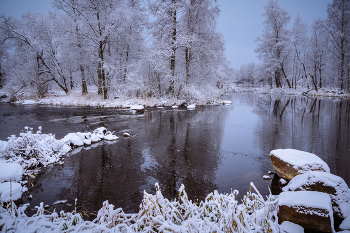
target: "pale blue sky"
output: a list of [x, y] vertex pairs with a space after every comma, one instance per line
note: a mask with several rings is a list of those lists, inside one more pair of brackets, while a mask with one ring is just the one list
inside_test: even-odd
[[[226, 44], [226, 55], [233, 68], [239, 69], [241, 65], [251, 62], [259, 62], [254, 51], [256, 47], [255, 38], [262, 35], [264, 17], [262, 15], [264, 11], [264, 6], [269, 0], [218, 0], [220, 5], [221, 13], [218, 23], [218, 30], [223, 33]], [[313, 21], [318, 18], [327, 18], [326, 8], [327, 10], [327, 4], [332, 2], [332, 0], [279, 0], [280, 6], [292, 15], [291, 24], [298, 13], [307, 24], [311, 25]], [[0, 12], [14, 17], [20, 18], [23, 13], [30, 12], [46, 13], [48, 10], [52, 10], [51, 4], [51, 0], [0, 0]]]

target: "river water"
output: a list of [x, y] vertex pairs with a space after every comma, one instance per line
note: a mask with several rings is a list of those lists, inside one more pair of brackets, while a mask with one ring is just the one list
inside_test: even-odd
[[[349, 185], [350, 176], [350, 101], [327, 98], [314, 99], [305, 97], [260, 95], [245, 93], [231, 95], [232, 105], [226, 106], [198, 106], [195, 110], [164, 108], [147, 108], [144, 114], [132, 114], [126, 110], [28, 105], [17, 105], [0, 103], [0, 140], [4, 140], [13, 133], [17, 135], [27, 126], [35, 128], [42, 125], [43, 133], [53, 133], [59, 139], [71, 132], [87, 132], [103, 125], [120, 137], [116, 142], [101, 142], [90, 147], [75, 149], [63, 159], [63, 164], [42, 168], [36, 179], [28, 182], [28, 192], [23, 195], [23, 202], [30, 203], [29, 214], [35, 213], [35, 206], [42, 202], [49, 205], [47, 211], [60, 210], [71, 211], [74, 207], [74, 201], [77, 197], [77, 211], [84, 212], [92, 218], [105, 200], [129, 213], [137, 212], [142, 199], [144, 190], [149, 193], [155, 193], [154, 183], [159, 182], [164, 196], [171, 199], [177, 196], [177, 191], [183, 183], [190, 199], [201, 200], [212, 191], [217, 190], [221, 193], [230, 193], [232, 188], [240, 191], [240, 199], [249, 189], [251, 181], [264, 196], [268, 194], [271, 181], [261, 178], [273, 170], [269, 156], [271, 150], [279, 148], [293, 148], [314, 153], [328, 163], [332, 173], [341, 176]], [[123, 131], [131, 134], [131, 138], [122, 138]], [[58, 200], [66, 200], [66, 203], [51, 205]]]

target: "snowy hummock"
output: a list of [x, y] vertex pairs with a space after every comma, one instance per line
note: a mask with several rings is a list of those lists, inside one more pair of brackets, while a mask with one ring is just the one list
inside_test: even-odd
[[304, 233], [304, 228], [299, 225], [288, 221], [284, 221], [280, 226], [280, 232], [283, 233]]
[[270, 155], [273, 155], [283, 161], [290, 164], [301, 173], [303, 173], [310, 170], [319, 170], [321, 169], [329, 173], [330, 169], [328, 165], [321, 158], [314, 154], [307, 152], [297, 150], [293, 149], [278, 149], [270, 151]]
[[[282, 205], [290, 207], [296, 207], [301, 206], [309, 208], [314, 208], [318, 209], [325, 210], [329, 213], [333, 213], [332, 211], [332, 207], [330, 195], [326, 193], [319, 192], [313, 191], [297, 191], [295, 192], [283, 192], [279, 195], [278, 200], [279, 198], [279, 206], [283, 206]], [[316, 214], [318, 213], [315, 211], [310, 210], [311, 213]]]
[[263, 179], [268, 180], [272, 178], [268, 175], [263, 175]]
[[7, 141], [1, 141], [0, 139], [0, 152], [5, 149], [8, 143]]
[[144, 108], [144, 106], [142, 105], [134, 105], [130, 107], [130, 110], [143, 110]]
[[223, 104], [225, 105], [229, 105], [232, 104], [232, 101], [228, 100], [223, 100]]
[[196, 108], [196, 104], [190, 104], [192, 105], [188, 105], [187, 108], [188, 109], [195, 109]]
[[22, 188], [21, 184], [20, 183], [12, 182], [5, 182], [0, 184], [1, 201], [2, 203], [11, 201], [11, 199], [14, 201], [20, 199], [22, 195], [23, 191], [26, 191], [26, 188]]
[[16, 181], [20, 181], [22, 180], [22, 176], [24, 172], [23, 168], [18, 164], [16, 163], [8, 163], [0, 162], [0, 182], [7, 181], [11, 181], [9, 180]]
[[297, 176], [292, 179], [287, 186], [282, 189], [284, 191], [294, 191], [299, 189], [304, 190], [302, 186], [307, 185], [305, 186], [314, 184], [321, 183], [327, 186], [333, 187], [336, 192], [335, 195], [331, 195], [332, 199], [336, 202], [338, 206], [334, 206], [335, 210], [339, 209], [341, 213], [344, 217], [350, 216], [350, 191], [345, 181], [340, 177], [332, 174], [319, 171], [311, 171]]

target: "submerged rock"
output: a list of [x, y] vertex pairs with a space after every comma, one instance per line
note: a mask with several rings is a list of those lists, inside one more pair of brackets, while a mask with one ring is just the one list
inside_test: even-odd
[[336, 215], [341, 218], [345, 218], [350, 216], [350, 191], [347, 184], [341, 177], [328, 173], [316, 171], [311, 171], [297, 176], [292, 179], [287, 186], [283, 188], [283, 191], [315, 191], [322, 192], [330, 194], [332, 202], [333, 210]]
[[326, 232], [334, 232], [333, 214], [330, 195], [325, 193], [313, 191], [298, 191], [296, 192], [282, 192], [279, 196], [279, 209], [278, 218], [279, 224], [285, 221], [289, 221], [301, 226], [306, 230], [310, 230]]
[[270, 158], [273, 166], [278, 176], [283, 178], [289, 180], [293, 179], [297, 175], [305, 173], [309, 171], [317, 171], [330, 172], [328, 165], [320, 158], [314, 154], [306, 152], [293, 149], [277, 149], [270, 152]]

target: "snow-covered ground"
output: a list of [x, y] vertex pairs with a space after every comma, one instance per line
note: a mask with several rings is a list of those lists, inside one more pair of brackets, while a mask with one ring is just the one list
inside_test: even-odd
[[259, 94], [283, 95], [303, 95], [313, 97], [333, 97], [346, 98], [350, 98], [350, 93], [346, 93], [340, 90], [341, 89], [331, 88], [321, 88], [317, 90], [319, 91], [302, 88], [296, 88], [298, 89], [290, 88], [280, 88], [260, 87], [242, 87], [235, 85], [231, 85], [229, 89], [231, 91], [235, 93], [239, 93], [248, 92]]

